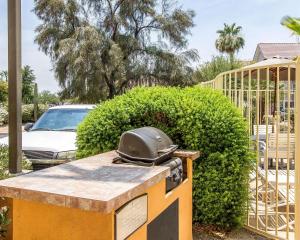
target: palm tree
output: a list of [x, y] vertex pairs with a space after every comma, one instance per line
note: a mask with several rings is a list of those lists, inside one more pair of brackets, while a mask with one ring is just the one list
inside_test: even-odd
[[296, 35], [300, 35], [300, 18], [294, 18], [289, 16], [285, 16], [281, 21], [281, 24], [285, 26], [291, 30], [292, 30], [292, 32]]
[[242, 27], [240, 26], [236, 26], [235, 22], [231, 25], [224, 23], [224, 29], [216, 31], [219, 35], [215, 43], [216, 48], [222, 53], [226, 53], [228, 54], [230, 58], [231, 65], [233, 68], [234, 54], [245, 46], [245, 41], [241, 34]]

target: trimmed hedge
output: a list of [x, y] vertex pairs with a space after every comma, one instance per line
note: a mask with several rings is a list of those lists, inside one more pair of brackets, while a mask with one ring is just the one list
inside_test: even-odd
[[6, 107], [0, 104], [0, 126], [2, 126], [8, 123], [8, 112]]
[[[22, 107], [22, 121], [23, 123], [34, 122], [34, 105], [32, 104], [23, 104]], [[0, 126], [4, 125], [8, 123], [8, 113], [7, 106], [1, 105], [0, 103]], [[38, 107], [38, 117], [40, 117], [47, 109], [48, 111], [49, 106], [45, 104], [39, 104]]]
[[[25, 104], [23, 105], [22, 106], [22, 122], [25, 123], [30, 122], [34, 122], [34, 104]], [[38, 104], [38, 119], [47, 109], [48, 111], [49, 106], [45, 104]]]
[[198, 87], [182, 89], [174, 88], [152, 87], [154, 88], [137, 88], [123, 95], [99, 105], [96, 109], [89, 113], [78, 129], [77, 143], [78, 147], [77, 157], [84, 157], [108, 151], [117, 148], [119, 138], [124, 131], [144, 126], [151, 126], [159, 128], [168, 134], [174, 142], [184, 149], [201, 150], [201, 158], [194, 163], [193, 196], [194, 221], [207, 224], [213, 224], [228, 228], [239, 226], [243, 223], [246, 209], [249, 170], [251, 165], [251, 155], [248, 149], [248, 137], [246, 123], [238, 109], [233, 106], [221, 93], [213, 90]]

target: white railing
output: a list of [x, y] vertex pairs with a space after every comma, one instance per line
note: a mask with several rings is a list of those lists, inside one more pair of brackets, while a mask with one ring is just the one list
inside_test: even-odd
[[251, 65], [243, 68], [222, 73], [213, 80], [200, 84], [203, 86], [221, 90], [241, 111], [243, 115], [247, 120], [249, 125], [249, 145], [256, 155], [256, 164], [250, 175], [249, 190], [250, 196], [246, 226], [250, 229], [266, 236], [278, 239], [300, 239], [300, 193], [299, 189], [300, 163], [300, 147], [296, 148], [300, 138], [300, 121], [299, 117], [300, 109], [300, 58], [296, 61], [282, 60], [278, 59], [271, 64], [272, 60]]

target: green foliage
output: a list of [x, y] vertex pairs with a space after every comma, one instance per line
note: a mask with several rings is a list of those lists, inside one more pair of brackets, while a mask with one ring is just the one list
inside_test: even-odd
[[300, 18], [294, 18], [289, 16], [285, 16], [281, 21], [281, 24], [286, 27], [290, 29], [295, 35], [300, 35]]
[[223, 72], [224, 72], [242, 67], [243, 65], [240, 61], [236, 60], [234, 60], [232, 64], [229, 59], [223, 56], [213, 56], [211, 60], [211, 61], [201, 64], [195, 72], [194, 77], [196, 82], [202, 82], [209, 81], [215, 79], [216, 76]]
[[236, 109], [222, 93], [212, 90], [198, 87], [182, 89], [174, 88], [152, 87], [154, 88], [137, 88], [123, 95], [99, 105], [95, 110], [91, 111], [79, 127], [77, 141], [78, 148], [77, 157], [84, 157], [111, 150], [116, 149], [121, 135], [124, 131], [144, 126], [151, 126], [156, 127], [167, 133], [180, 148], [185, 149], [197, 150], [201, 151], [201, 157], [194, 164], [194, 188], [193, 193], [194, 221], [210, 224], [214, 224], [228, 228], [242, 225], [246, 208], [249, 170], [251, 161], [251, 157], [248, 148], [248, 137], [246, 123], [238, 109]]
[[0, 105], [0, 126], [1, 126], [8, 123], [8, 114], [7, 107], [3, 105]]
[[[34, 95], [34, 86], [36, 78], [33, 71], [30, 66], [26, 65], [25, 65], [22, 70], [22, 101], [24, 104], [28, 104], [33, 103]], [[5, 102], [7, 101], [8, 91], [8, 85], [7, 83], [8, 79], [8, 75], [7, 71], [3, 71], [1, 72], [0, 73], [0, 102]]]
[[6, 81], [4, 80], [0, 80], [0, 103], [6, 103], [8, 99], [8, 85]]
[[3, 145], [0, 145], [0, 179], [4, 179], [9, 177], [8, 166], [8, 150], [7, 146]]
[[0, 80], [7, 82], [8, 80], [8, 72], [6, 71], [0, 71]]
[[79, 98], [81, 102], [95, 103], [107, 98], [112, 98], [137, 85], [163, 85], [184, 86], [192, 84], [192, 76], [193, 70], [190, 66], [192, 61], [198, 60], [197, 50], [187, 50], [188, 36], [193, 25], [194, 11], [185, 11], [172, 0], [123, 1], [99, 0], [100, 1], [91, 0], [79, 1], [75, 0], [61, 1], [35, 0], [35, 6], [34, 11], [41, 22], [37, 28], [36, 44], [51, 58], [58, 81], [63, 90], [61, 94], [64, 98]]
[[235, 22], [231, 25], [229, 25], [225, 23], [223, 28], [222, 30], [218, 30], [217, 33], [219, 34], [218, 38], [215, 43], [216, 48], [222, 53], [226, 53], [230, 56], [230, 61], [233, 65], [234, 59], [234, 54], [242, 48], [244, 47], [245, 43], [245, 41], [241, 34], [242, 27], [240, 26], [236, 26]]
[[[29, 122], [34, 122], [34, 104], [24, 104], [26, 105], [22, 105], [22, 122], [26, 123]], [[39, 104], [38, 107], [38, 117], [40, 117], [49, 107], [48, 105], [44, 104]]]
[[[8, 154], [9, 156], [8, 150], [8, 146], [0, 144], [0, 179], [5, 179], [9, 177], [8, 165], [9, 159]], [[22, 161], [22, 169], [29, 170], [31, 169], [31, 165], [30, 161], [29, 161], [24, 157]]]
[[46, 90], [39, 93], [38, 98], [38, 102], [41, 104], [54, 104], [56, 105], [60, 103], [60, 99], [58, 95], [54, 93], [52, 93], [49, 91]]
[[34, 86], [36, 78], [34, 74], [32, 68], [31, 70], [30, 66], [26, 65], [22, 70], [22, 100], [24, 104], [28, 104], [33, 103], [34, 95]]
[[9, 217], [9, 211], [8, 207], [5, 206], [0, 208], [0, 238], [5, 238], [7, 231], [7, 226], [11, 223], [11, 219]]
[[[34, 122], [34, 105], [32, 104], [26, 104], [22, 105], [22, 122], [25, 123], [30, 122]], [[0, 126], [8, 123], [8, 113], [7, 106], [3, 105], [0, 105]], [[49, 105], [45, 104], [38, 104], [38, 117], [40, 117], [49, 107]]]
[[82, 104], [82, 103], [79, 99], [78, 97], [74, 98], [65, 98], [61, 96], [61, 97], [63, 100], [63, 104]]

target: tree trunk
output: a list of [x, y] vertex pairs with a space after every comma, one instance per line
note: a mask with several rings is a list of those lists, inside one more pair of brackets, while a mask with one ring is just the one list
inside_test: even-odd
[[234, 68], [234, 53], [230, 53], [229, 55], [230, 59], [231, 70], [235, 69]]
[[116, 89], [114, 85], [115, 84], [110, 84], [108, 85], [109, 91], [108, 99], [110, 99], [114, 98], [114, 97], [116, 94]]
[[111, 76], [107, 76], [106, 73], [104, 76], [106, 84], [108, 88], [109, 93], [108, 95], [108, 99], [110, 99], [114, 98], [114, 97], [116, 94], [116, 87], [113, 80], [112, 81], [113, 77], [112, 75], [114, 74], [111, 74]]

